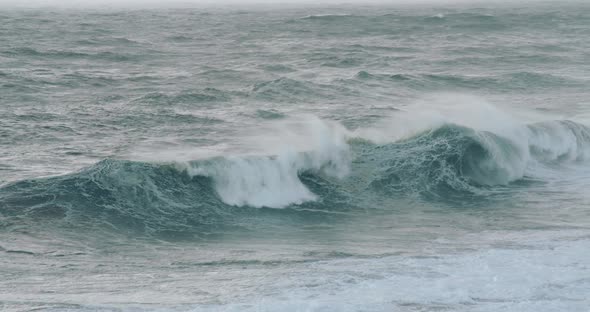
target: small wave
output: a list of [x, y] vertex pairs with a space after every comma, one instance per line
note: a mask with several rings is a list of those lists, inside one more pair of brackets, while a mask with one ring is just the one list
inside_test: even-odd
[[329, 21], [338, 20], [344, 18], [359, 17], [351, 14], [317, 14], [315, 15], [309, 15], [299, 18], [302, 20], [312, 20], [325, 21]]
[[55, 58], [63, 58], [68, 59], [72, 58], [93, 59], [116, 61], [130, 61], [137, 60], [139, 56], [110, 52], [89, 53], [76, 51], [62, 50], [52, 50], [42, 51], [26, 47], [22, 47], [3, 51], [2, 53], [6, 55], [25, 57], [29, 56]]
[[358, 79], [367, 80], [387, 80], [402, 81], [406, 81], [414, 79], [415, 78], [410, 75], [402, 74], [372, 74], [366, 71], [360, 71], [354, 76]]
[[168, 40], [176, 42], [188, 42], [196, 39], [193, 36], [189, 35], [178, 34], [176, 35], [175, 35], [167, 37]]
[[260, 109], [256, 111], [256, 116], [263, 119], [271, 119], [269, 120], [276, 119], [281, 119], [286, 117], [284, 114], [278, 111], [272, 109], [268, 110], [267, 110]]
[[440, 13], [432, 15], [420, 17], [425, 23], [444, 24], [459, 26], [473, 23], [484, 24], [489, 24], [493, 23], [500, 22], [497, 17], [491, 14], [474, 13], [464, 12], [449, 12], [445, 13]]
[[474, 21], [496, 20], [497, 18], [495, 15], [491, 14], [480, 13], [458, 12], [460, 13], [451, 13], [443, 14], [442, 18], [461, 20], [476, 20]]
[[[467, 31], [471, 30], [484, 31], [489, 30], [489, 31], [505, 29], [508, 23], [515, 23], [519, 20], [515, 17], [507, 19], [490, 14], [467, 12], [446, 12], [432, 15], [416, 15], [410, 14], [406, 15], [398, 13], [391, 13], [380, 15], [329, 14], [322, 14], [310, 15], [299, 18], [298, 21], [302, 21], [320, 23], [325, 23], [326, 25], [335, 24], [357, 22], [359, 27], [366, 29], [370, 24], [374, 27], [385, 26], [397, 26], [396, 28], [388, 28], [390, 33], [392, 32], [405, 31], [409, 29], [418, 30], [455, 28]], [[403, 27], [398, 26], [403, 25]]]
[[447, 89], [451, 88], [468, 89], [478, 89], [489, 88], [495, 90], [503, 90], [526, 89], [562, 86], [567, 87], [581, 85], [580, 81], [576, 79], [549, 74], [542, 74], [531, 72], [522, 72], [493, 76], [468, 76], [456, 75], [434, 74], [396, 74], [370, 73], [366, 71], [360, 71], [354, 77], [359, 80], [394, 81], [400, 83], [407, 87], [419, 89]]
[[223, 102], [228, 101], [235, 95], [231, 92], [225, 91], [213, 88], [204, 88], [206, 89], [191, 91], [186, 91], [170, 94], [158, 92], [147, 94], [136, 99], [134, 101], [139, 103], [160, 104], [170, 105], [175, 104], [188, 104], [208, 102]]
[[355, 67], [359, 65], [363, 62], [363, 58], [351, 57], [333, 57], [332, 59], [320, 65], [325, 67], [344, 68]]
[[263, 69], [270, 72], [285, 73], [295, 72], [296, 70], [293, 68], [289, 66], [281, 64], [267, 64], [261, 66]]
[[137, 40], [131, 39], [126, 37], [104, 36], [88, 38], [76, 41], [79, 45], [100, 46], [106, 45], [115, 46], [141, 46], [144, 42]]
[[289, 78], [282, 77], [274, 80], [261, 82], [256, 84], [252, 87], [252, 92], [255, 97], [262, 99], [278, 100], [277, 99], [290, 101], [299, 100], [312, 95], [318, 95], [322, 93], [321, 86], [310, 82], [291, 79]]

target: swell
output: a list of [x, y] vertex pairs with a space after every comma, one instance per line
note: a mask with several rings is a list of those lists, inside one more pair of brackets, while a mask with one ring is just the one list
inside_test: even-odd
[[586, 161], [590, 155], [590, 128], [571, 121], [550, 121], [523, 126], [526, 141], [450, 123], [428, 129], [405, 139], [379, 144], [357, 137], [349, 136], [347, 144], [331, 138], [323, 139], [323, 147], [300, 152], [291, 151], [271, 156], [223, 156], [183, 163], [158, 164], [108, 159], [83, 170], [67, 175], [15, 182], [0, 188], [0, 220], [5, 228], [31, 222], [71, 228], [113, 230], [126, 234], [159, 235], [174, 233], [207, 233], [222, 227], [246, 228], [269, 221], [295, 224], [320, 220], [319, 216], [329, 214], [365, 213], [366, 209], [380, 207], [379, 202], [388, 201], [394, 206], [397, 199], [407, 198], [454, 205], [465, 203], [476, 205], [476, 201], [493, 200], [493, 194], [515, 187], [512, 183], [533, 174], [528, 168], [532, 165], [556, 169], [553, 174], [559, 174], [559, 165]]
[[[254, 84], [250, 92], [251, 97], [261, 100], [293, 102], [308, 101], [319, 98], [333, 98], [352, 93], [354, 91], [346, 88], [337, 86], [330, 84], [324, 84], [282, 77], [274, 80], [260, 82], [255, 84]], [[331, 64], [337, 66], [337, 64]]]
[[359, 16], [348, 14], [318, 14], [316, 15], [311, 15], [305, 16], [300, 18], [300, 20], [319, 21], [330, 21], [347, 20], [355, 18], [362, 18], [365, 16]]
[[391, 13], [379, 15], [355, 15], [342, 13], [332, 14], [321, 14], [304, 16], [296, 20], [289, 20], [289, 23], [299, 22], [312, 24], [316, 23], [328, 26], [334, 26], [338, 25], [347, 26], [352, 25], [367, 29], [377, 27], [385, 27], [395, 25], [405, 30], [418, 31], [446, 31], [450, 29], [471, 32], [501, 31], [513, 29], [515, 27], [525, 27], [530, 29], [531, 25], [546, 29], [556, 25], [568, 18], [559, 13], [543, 13], [539, 14], [533, 13], [526, 14], [512, 13], [495, 14], [499, 12], [477, 12], [450, 10], [443, 10], [438, 13], [431, 11], [415, 14]]
[[355, 79], [361, 81], [378, 81], [388, 83], [394, 83], [411, 88], [428, 90], [440, 88], [444, 89], [453, 88], [464, 88], [481, 89], [485, 88], [495, 90], [505, 90], [509, 91], [536, 88], [543, 88], [560, 86], [563, 87], [575, 87], [583, 85], [583, 81], [577, 79], [547, 74], [543, 74], [531, 72], [518, 72], [509, 74], [493, 76], [473, 76], [473, 77], [457, 75], [427, 74], [376, 74], [365, 71], [360, 71], [355, 75]]
[[205, 88], [201, 90], [194, 90], [181, 92], [173, 94], [168, 94], [160, 92], [148, 93], [135, 100], [135, 102], [153, 104], [164, 104], [168, 105], [177, 104], [189, 104], [205, 102], [226, 102], [231, 100], [235, 96], [240, 94], [232, 92], [211, 88]]
[[25, 58], [35, 57], [42, 58], [69, 59], [78, 59], [101, 60], [120, 62], [125, 62], [136, 61], [142, 58], [142, 56], [110, 52], [104, 52], [90, 53], [62, 50], [51, 50], [43, 51], [27, 47], [22, 47], [2, 51], [2, 54], [9, 56], [13, 56]]

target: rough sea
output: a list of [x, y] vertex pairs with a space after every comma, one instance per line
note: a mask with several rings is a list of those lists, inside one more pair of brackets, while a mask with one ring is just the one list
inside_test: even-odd
[[590, 311], [590, 2], [529, 3], [513, 1], [505, 4], [242, 6], [131, 8], [0, 8], [0, 310], [5, 311], [501, 311]]

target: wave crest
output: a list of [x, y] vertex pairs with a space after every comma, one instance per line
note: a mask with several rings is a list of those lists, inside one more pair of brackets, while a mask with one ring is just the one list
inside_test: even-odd
[[370, 184], [373, 189], [380, 191], [441, 197], [463, 193], [480, 193], [481, 187], [506, 184], [522, 177], [524, 173], [526, 161], [521, 149], [511, 141], [489, 132], [478, 132], [472, 129], [454, 125], [445, 125], [403, 141], [372, 147], [364, 157], [380, 160], [373, 165], [376, 169], [373, 179]]
[[[249, 143], [271, 147], [264, 153], [223, 154], [213, 157], [185, 162], [148, 163], [119, 160], [104, 160], [89, 168], [67, 175], [16, 182], [0, 188], [0, 222], [7, 224], [21, 220], [60, 220], [70, 225], [114, 228], [119, 230], [147, 233], [194, 231], [201, 232], [207, 227], [236, 224], [236, 219], [244, 218], [263, 207], [289, 209], [263, 209], [278, 216], [298, 211], [329, 212], [380, 207], [378, 203], [405, 197], [455, 203], [467, 202], [480, 195], [487, 200], [494, 194], [510, 188], [510, 183], [528, 176], [540, 180], [558, 177], [563, 164], [571, 165], [588, 160], [590, 153], [590, 128], [571, 121], [550, 121], [522, 124], [497, 112], [492, 106], [473, 108], [459, 107], [445, 106], [444, 114], [437, 115], [424, 109], [420, 114], [395, 113], [403, 117], [389, 121], [389, 126], [376, 126], [370, 131], [350, 131], [339, 125], [313, 118], [304, 122], [282, 119], [276, 122], [288, 128], [271, 130], [279, 138], [274, 141], [264, 137], [257, 137]], [[378, 129], [388, 135], [374, 135]]]

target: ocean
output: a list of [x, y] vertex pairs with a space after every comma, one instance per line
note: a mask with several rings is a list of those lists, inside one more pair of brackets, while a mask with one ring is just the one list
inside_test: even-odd
[[0, 311], [519, 311], [590, 311], [590, 2], [518, 2], [508, 3], [328, 5], [288, 5], [131, 8], [4, 7], [0, 9]]

